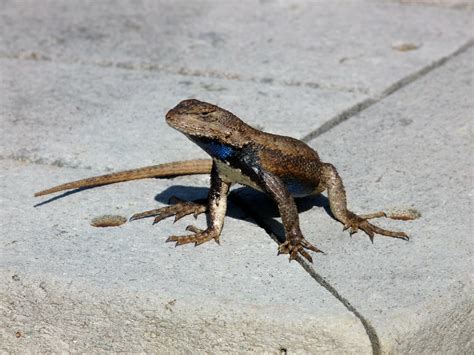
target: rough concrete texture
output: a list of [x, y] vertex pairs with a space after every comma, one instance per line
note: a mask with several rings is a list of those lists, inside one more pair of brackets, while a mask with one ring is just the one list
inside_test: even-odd
[[[54, 0], [42, 3], [31, 1], [3, 1], [0, 15], [0, 262], [0, 352], [196, 352], [407, 353], [473, 353], [472, 174], [473, 63], [472, 36], [473, 14], [469, 6], [440, 6], [401, 1], [254, 1], [235, 2], [199, 1], [102, 1], [78, 2]], [[163, 114], [182, 98], [195, 97], [226, 107], [254, 125], [269, 131], [307, 138], [323, 159], [336, 165], [346, 184], [350, 206], [358, 213], [393, 207], [412, 207], [421, 211], [423, 218], [410, 222], [380, 220], [379, 224], [410, 233], [410, 243], [378, 237], [373, 245], [360, 233], [350, 238], [323, 208], [328, 202], [322, 197], [301, 201], [301, 224], [306, 237], [328, 254], [314, 256], [315, 265], [288, 263], [286, 256], [276, 256], [277, 245], [266, 232], [281, 234], [281, 224], [265, 208], [273, 205], [259, 194], [243, 190], [233, 192], [220, 247], [214, 243], [176, 248], [163, 242], [169, 234], [181, 234], [193, 218], [151, 226], [149, 219], [101, 229], [90, 226], [91, 218], [108, 213], [126, 216], [165, 204], [171, 195], [192, 199], [207, 196], [208, 176], [131, 182], [82, 191], [49, 200], [32, 198], [33, 192], [59, 183], [108, 171], [206, 155], [184, 137], [164, 124]], [[204, 217], [194, 223], [205, 226]]]
[[[210, 0], [194, 1], [121, 1], [87, 1], [78, 6], [75, 2], [53, 1], [42, 3], [31, 1], [5, 1], [2, 7], [0, 26], [0, 55], [11, 57], [99, 64], [105, 66], [118, 66], [133, 69], [156, 69], [198, 76], [215, 76], [233, 79], [243, 79], [266, 83], [278, 82], [288, 84], [376, 94], [401, 78], [429, 64], [437, 58], [450, 54], [472, 36], [471, 13], [448, 8], [420, 6], [407, 6], [396, 3], [360, 0], [341, 3], [333, 0], [315, 1], [235, 1], [219, 2]], [[415, 44], [418, 49], [405, 52], [392, 49], [393, 43], [404, 42]]]
[[[365, 95], [320, 89], [263, 85], [254, 83], [174, 75], [154, 71], [150, 72], [136, 71], [87, 65], [75, 65], [45, 62], [16, 61], [7, 59], [0, 60], [3, 69], [0, 84], [3, 95], [0, 110], [5, 131], [22, 131], [21, 140], [15, 135], [5, 135], [0, 150], [0, 156], [62, 166], [87, 168], [100, 167], [105, 170], [122, 169], [140, 164], [147, 165], [178, 159], [185, 159], [190, 156], [205, 157], [205, 153], [197, 151], [194, 145], [183, 136], [166, 125], [164, 118], [165, 113], [181, 99], [194, 97], [216, 103], [224, 107], [237, 107], [234, 112], [251, 124], [283, 134], [302, 136], [308, 131], [308, 125], [318, 126], [328, 121], [339, 112], [365, 98]], [[288, 125], [288, 118], [293, 117], [295, 112], [309, 119], [295, 119], [294, 124]], [[179, 142], [181, 148], [176, 151], [175, 142]]]

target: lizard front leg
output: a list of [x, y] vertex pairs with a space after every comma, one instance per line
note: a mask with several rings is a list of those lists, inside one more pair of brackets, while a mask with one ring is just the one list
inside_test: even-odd
[[194, 234], [182, 236], [171, 236], [165, 241], [170, 242], [174, 242], [178, 245], [190, 243], [195, 243], [195, 245], [199, 245], [213, 239], [219, 244], [219, 239], [224, 223], [227, 206], [227, 197], [231, 183], [223, 181], [220, 177], [214, 164], [211, 171], [211, 185], [208, 197], [208, 228], [205, 230], [201, 230], [193, 226], [188, 226], [186, 229], [195, 233]]
[[[379, 234], [384, 236], [409, 240], [408, 236], [403, 232], [390, 231], [379, 227], [368, 222], [368, 219], [380, 217], [389, 217], [391, 216], [382, 211], [366, 215], [359, 216], [347, 209], [346, 195], [342, 180], [338, 174], [334, 166], [325, 162], [321, 167], [321, 183], [327, 188], [330, 207], [331, 211], [337, 220], [344, 224], [344, 230], [349, 229], [351, 234], [356, 233], [360, 229], [364, 231], [373, 242], [374, 235]], [[398, 219], [412, 219], [417, 217], [408, 215], [402, 216], [392, 217]]]
[[299, 218], [296, 203], [290, 193], [281, 179], [269, 173], [263, 172], [261, 174], [262, 184], [268, 194], [276, 201], [282, 220], [285, 232], [286, 240], [279, 248], [279, 254], [290, 254], [290, 261], [296, 259], [298, 253], [300, 254], [310, 262], [312, 262], [312, 258], [305, 249], [311, 250], [315, 252], [322, 252], [321, 250], [314, 246], [305, 239], [300, 229], [299, 222]]

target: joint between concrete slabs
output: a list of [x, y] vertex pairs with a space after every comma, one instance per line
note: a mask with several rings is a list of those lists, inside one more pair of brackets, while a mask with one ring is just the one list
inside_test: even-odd
[[365, 110], [401, 89], [414, 82], [420, 79], [435, 69], [439, 68], [450, 60], [465, 52], [470, 48], [474, 46], [474, 39], [471, 39], [448, 56], [443, 57], [415, 72], [401, 79], [388, 87], [375, 97], [370, 97], [350, 107], [327, 121], [301, 139], [304, 142], [308, 142], [327, 132], [338, 125]]
[[77, 164], [71, 164], [65, 161], [59, 159], [49, 163], [44, 158], [40, 158], [28, 157], [27, 155], [19, 154], [15, 154], [1, 155], [0, 153], [0, 161], [11, 161], [27, 163], [31, 164], [47, 166], [51, 166], [61, 168], [79, 169], [86, 170], [91, 170], [93, 169], [90, 165], [86, 166], [81, 166]]
[[302, 258], [298, 256], [297, 261], [303, 268], [316, 282], [327, 290], [332, 295], [345, 306], [347, 310], [352, 313], [355, 317], [359, 319], [363, 326], [366, 332], [370, 342], [373, 354], [377, 355], [381, 354], [381, 349], [379, 337], [376, 330], [368, 320], [344, 297], [323, 277], [315, 271], [313, 267], [309, 263], [305, 262]]
[[[334, 286], [333, 286], [312, 267], [312, 265], [304, 260], [299, 256], [294, 260], [299, 263], [302, 267], [318, 284], [324, 288], [334, 297], [350, 312], [360, 321], [369, 339], [373, 354], [377, 355], [381, 354], [381, 349], [379, 337], [376, 330], [368, 320], [344, 297], [338, 292]], [[254, 208], [243, 199], [239, 197], [237, 193], [231, 193], [229, 197], [238, 207], [246, 212], [277, 244], [280, 244], [277, 237], [272, 230], [272, 226], [265, 222], [265, 221]]]
[[244, 82], [253, 82], [268, 85], [275, 85], [293, 87], [305, 87], [309, 89], [319, 89], [349, 93], [356, 93], [368, 95], [368, 90], [363, 88], [351, 87], [346, 87], [315, 82], [305, 81], [277, 80], [273, 78], [261, 77], [243, 77], [239, 74], [235, 73], [229, 73], [211, 70], [204, 71], [181, 68], [177, 70], [159, 64], [147, 63], [134, 63], [105, 61], [99, 62], [77, 61], [68, 61], [61, 60], [57, 61], [49, 57], [34, 53], [30, 53], [25, 55], [20, 54], [8, 55], [0, 55], [0, 58], [24, 61], [45, 62], [67, 64], [71, 64], [89, 65], [97, 67], [122, 69], [131, 71], [146, 72], [159, 72], [186, 77], [192, 77], [209, 78], [226, 80]]

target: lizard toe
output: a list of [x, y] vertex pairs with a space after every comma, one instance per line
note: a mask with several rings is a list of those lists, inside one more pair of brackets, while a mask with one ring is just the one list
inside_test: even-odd
[[350, 227], [350, 233], [351, 235], [356, 232], [360, 229], [367, 234], [373, 244], [374, 240], [375, 234], [378, 234], [384, 236], [408, 240], [409, 238], [407, 234], [403, 232], [399, 232], [387, 230], [370, 223], [367, 219], [361, 217], [356, 215], [353, 215], [350, 221], [349, 221], [344, 225]]
[[289, 260], [295, 260], [299, 254], [307, 260], [312, 263], [313, 260], [309, 253], [304, 249], [307, 249], [315, 252], [324, 253], [320, 249], [314, 246], [305, 239], [301, 238], [295, 241], [286, 241], [279, 246], [278, 250], [278, 254], [289, 254]]
[[175, 246], [186, 244], [193, 243], [197, 246], [202, 244], [208, 241], [213, 239], [218, 241], [219, 237], [219, 233], [214, 229], [210, 229], [202, 230], [196, 227], [192, 226], [188, 226], [187, 229], [188, 230], [196, 233], [191, 235], [177, 236], [171, 236], [167, 238], [166, 242], [175, 242]]

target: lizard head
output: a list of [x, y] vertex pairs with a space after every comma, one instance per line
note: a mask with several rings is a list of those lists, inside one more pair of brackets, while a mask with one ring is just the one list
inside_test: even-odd
[[206, 138], [216, 140], [222, 143], [240, 147], [249, 141], [249, 133], [254, 129], [246, 124], [233, 114], [215, 105], [197, 100], [192, 99], [182, 101], [175, 107], [166, 114], [166, 121], [170, 126], [183, 133], [193, 140], [201, 138]]

